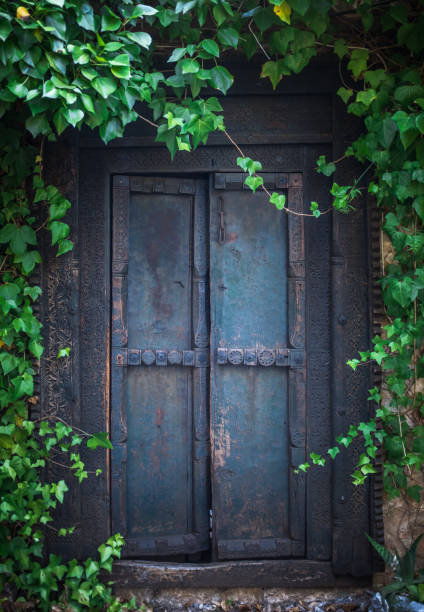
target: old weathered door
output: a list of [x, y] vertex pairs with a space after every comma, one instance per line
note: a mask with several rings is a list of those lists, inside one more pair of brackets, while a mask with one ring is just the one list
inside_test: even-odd
[[113, 365], [112, 372], [112, 438], [114, 446], [112, 457], [112, 529], [126, 535], [127, 554], [141, 557], [192, 553], [209, 549], [209, 507], [207, 395], [208, 327], [206, 316], [206, 185], [204, 181], [167, 178], [115, 177], [113, 197], [112, 324]]
[[215, 174], [210, 206], [211, 360], [212, 367], [211, 412], [214, 533], [218, 559], [285, 557], [304, 555], [304, 479], [291, 469], [304, 459], [305, 430], [304, 313], [304, 249], [302, 217], [295, 214], [303, 210], [301, 174], [266, 174], [266, 185], [271, 191], [284, 190], [293, 214], [282, 213], [269, 203], [264, 191], [252, 192], [243, 188], [244, 175]]
[[299, 557], [304, 556], [305, 510], [304, 479], [292, 470], [305, 456], [305, 406], [304, 257], [303, 218], [297, 214], [303, 210], [301, 174], [265, 174], [267, 188], [287, 193], [290, 215], [276, 210], [262, 191], [253, 194], [243, 188], [244, 175], [237, 173], [217, 173], [206, 179], [118, 176], [114, 177], [112, 283], [113, 289], [112, 364], [112, 529], [126, 536], [126, 555], [140, 558], [191, 554], [209, 550], [215, 559]]

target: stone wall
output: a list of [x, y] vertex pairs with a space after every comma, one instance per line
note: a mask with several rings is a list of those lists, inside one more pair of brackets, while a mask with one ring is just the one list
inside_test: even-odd
[[[390, 500], [386, 494], [384, 499], [383, 508], [385, 539], [386, 548], [392, 551], [397, 550], [402, 555], [417, 537], [424, 532], [424, 502], [418, 503], [409, 498], [397, 498]], [[382, 247], [382, 268], [383, 274], [386, 267], [394, 261], [394, 252], [393, 247], [388, 236], [382, 232], [382, 237], [381, 241]], [[424, 537], [418, 548], [418, 557], [417, 566], [424, 568]], [[390, 395], [385, 387], [383, 378], [382, 391], [382, 400], [385, 405], [390, 405]], [[410, 486], [417, 484], [424, 486], [424, 474], [416, 475], [414, 481], [410, 481]], [[418, 381], [419, 388], [416, 390], [424, 392], [424, 378]]]

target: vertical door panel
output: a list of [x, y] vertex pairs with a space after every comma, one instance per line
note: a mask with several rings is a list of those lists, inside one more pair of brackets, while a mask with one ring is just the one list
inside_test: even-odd
[[278, 346], [282, 348], [287, 345], [287, 233], [286, 217], [268, 203], [264, 192], [254, 193], [243, 191], [219, 193], [215, 200], [218, 210], [213, 211], [214, 220], [223, 213], [225, 235], [221, 246], [217, 240], [218, 236], [212, 236], [212, 243], [215, 248], [212, 255], [214, 264], [213, 273], [214, 292], [212, 300], [217, 337], [221, 346], [269, 347]]
[[129, 230], [129, 240], [130, 256], [128, 271], [129, 298], [128, 303], [128, 322], [129, 344], [135, 347], [185, 349], [189, 347], [191, 340], [191, 256], [192, 234], [192, 196], [186, 195], [132, 193], [130, 201]]
[[[182, 533], [190, 522], [188, 498], [191, 494], [191, 483], [187, 477], [191, 462], [191, 393], [192, 373], [188, 367], [141, 367], [129, 368], [128, 375], [127, 418], [128, 430], [127, 489], [128, 537], [157, 537], [165, 533], [172, 535]], [[132, 193], [130, 200], [129, 227], [128, 303], [128, 347], [155, 349], [185, 349], [191, 346], [191, 271], [190, 250], [192, 239], [192, 197], [167, 194], [144, 194]]]
[[[209, 547], [207, 492], [208, 480], [198, 478], [198, 461], [193, 455], [197, 445], [196, 434], [193, 442], [193, 419], [199, 421], [199, 372], [206, 367], [196, 367], [192, 347], [193, 223], [196, 205], [204, 206], [204, 199], [197, 197], [195, 181], [185, 181], [185, 189], [181, 189], [181, 179], [131, 180], [128, 217], [128, 273], [124, 283], [126, 299], [121, 301], [122, 312], [126, 309], [125, 317], [128, 339], [126, 351], [122, 351], [124, 366], [119, 367], [114, 358], [113, 377], [123, 378], [119, 397], [112, 396], [112, 413], [124, 413], [126, 433], [125, 448], [125, 472], [120, 472], [120, 514], [114, 513], [114, 522], [119, 528], [121, 520], [125, 524], [128, 555], [167, 555], [195, 552]], [[204, 400], [200, 409], [206, 410]], [[196, 474], [193, 478], [193, 462]], [[119, 303], [114, 310], [120, 311]], [[197, 186], [201, 192], [201, 182]]]
[[[243, 176], [234, 175], [215, 175], [215, 188], [212, 192], [210, 218], [211, 242], [212, 420], [213, 505], [214, 535], [218, 559], [234, 558], [296, 556], [303, 554], [304, 502], [301, 485], [293, 478], [292, 463], [301, 456], [291, 449], [298, 444], [304, 447], [304, 401], [299, 405], [304, 389], [298, 380], [304, 382], [303, 369], [286, 367], [296, 359], [303, 360], [304, 336], [304, 286], [294, 273], [302, 264], [301, 258], [290, 254], [289, 228], [286, 214], [278, 211], [271, 205], [263, 192], [252, 193], [243, 191]], [[288, 175], [272, 175], [267, 178], [273, 188], [290, 187]], [[298, 239], [303, 239], [301, 226], [295, 226]], [[299, 431], [298, 420], [302, 421], [303, 431]]]

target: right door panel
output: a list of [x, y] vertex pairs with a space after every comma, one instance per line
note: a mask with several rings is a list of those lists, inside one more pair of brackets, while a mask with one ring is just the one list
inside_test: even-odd
[[303, 211], [301, 174], [265, 174], [265, 182], [270, 189], [286, 193], [291, 213], [280, 212], [268, 203], [268, 198], [262, 190], [255, 193], [243, 189], [243, 174], [215, 174], [211, 197], [210, 219], [211, 349], [212, 375], [211, 400], [213, 531], [217, 559], [291, 557], [304, 555], [304, 529], [305, 513], [304, 482], [302, 476], [294, 474], [293, 466], [304, 460], [305, 431], [304, 272], [303, 219], [294, 213]]

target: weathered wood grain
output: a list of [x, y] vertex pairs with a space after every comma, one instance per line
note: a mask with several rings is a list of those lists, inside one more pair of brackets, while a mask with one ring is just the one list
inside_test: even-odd
[[135, 588], [140, 587], [161, 587], [208, 588], [212, 586], [216, 588], [247, 587], [267, 588], [276, 587], [287, 587], [322, 588], [334, 586], [335, 582], [331, 567], [331, 563], [302, 560], [278, 560], [274, 561], [245, 561], [210, 563], [201, 565], [164, 563], [151, 563], [135, 561], [121, 561], [114, 564], [112, 578], [118, 582], [121, 587]]

